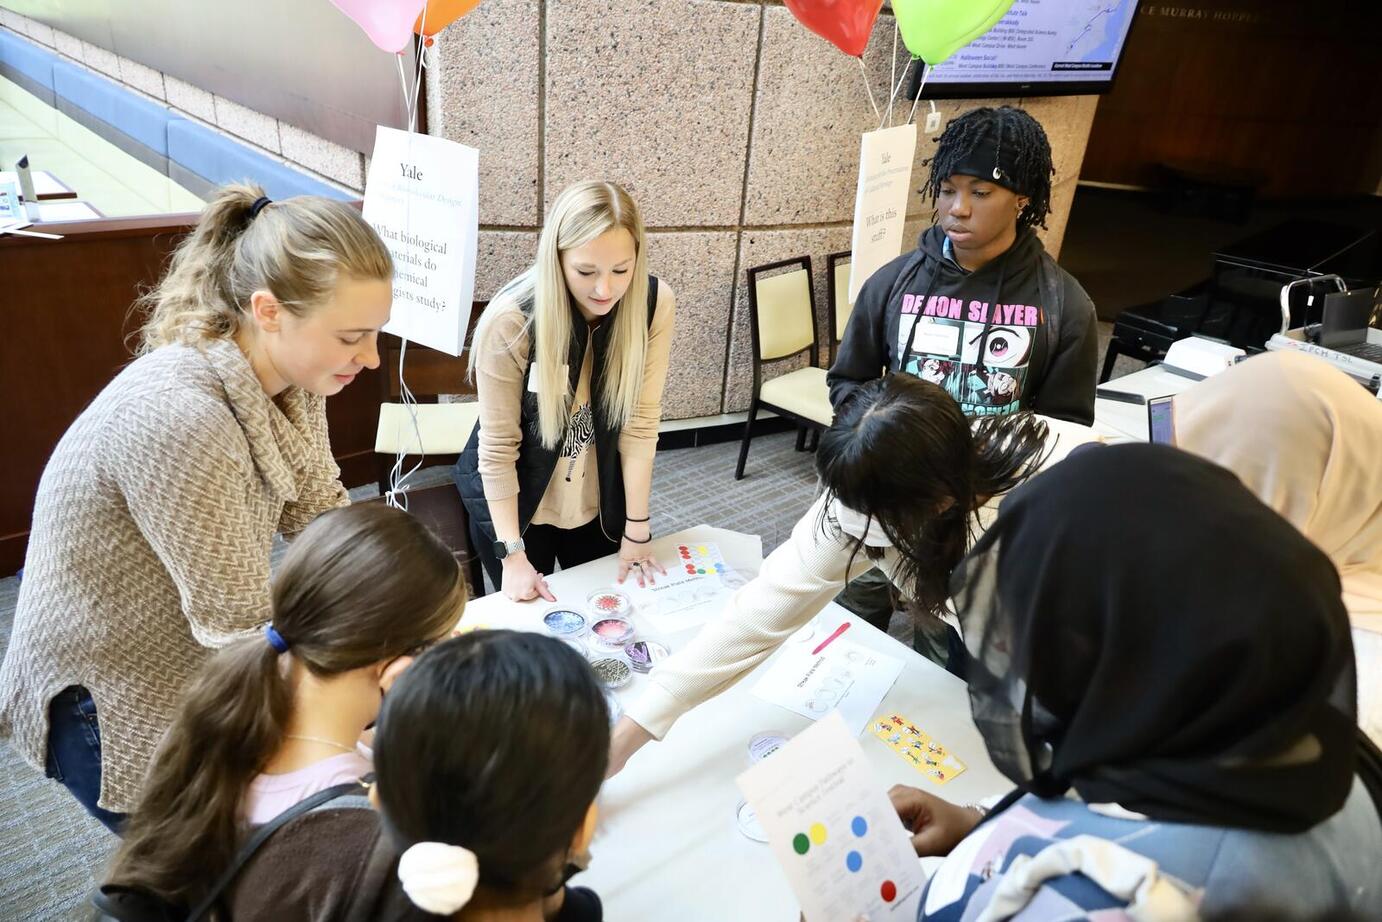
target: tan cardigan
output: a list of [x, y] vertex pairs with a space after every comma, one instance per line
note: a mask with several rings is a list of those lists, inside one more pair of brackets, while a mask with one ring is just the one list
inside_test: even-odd
[[[519, 487], [516, 467], [521, 439], [520, 415], [532, 338], [523, 312], [516, 302], [506, 299], [492, 303], [488, 310], [495, 312], [485, 344], [477, 351], [475, 377], [480, 409], [480, 428], [477, 463], [487, 501], [498, 501], [518, 495]], [[648, 342], [639, 397], [629, 421], [620, 429], [618, 444], [620, 457], [653, 459], [657, 447], [663, 393], [669, 367], [676, 306], [671, 287], [659, 279], [658, 296], [648, 334]], [[577, 459], [561, 458], [532, 520], [536, 524], [547, 524], [574, 529], [594, 519], [600, 510], [594, 452], [583, 447]], [[590, 398], [592, 351], [588, 342], [573, 407]]]
[[40, 482], [10, 645], [0, 670], [0, 730], [37, 769], [45, 766], [49, 701], [67, 686], [84, 685], [96, 703], [102, 750], [101, 807], [123, 813], [134, 808], [149, 761], [174, 712], [180, 690], [211, 651], [262, 625], [269, 617], [269, 554], [274, 533], [298, 531], [324, 510], [349, 503], [328, 444], [324, 400], [292, 387], [275, 402], [266, 395], [247, 360], [233, 341], [215, 341], [201, 348], [168, 345], [134, 361], [116, 377], [70, 427], [53, 452]]

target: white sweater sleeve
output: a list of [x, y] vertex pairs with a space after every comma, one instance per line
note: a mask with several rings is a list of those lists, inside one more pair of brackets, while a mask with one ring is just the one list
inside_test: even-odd
[[[650, 687], [626, 709], [626, 714], [659, 740], [683, 713], [726, 689], [773, 652], [786, 639], [823, 609], [847, 582], [875, 565], [861, 553], [853, 554], [853, 540], [829, 527], [821, 529], [821, 512], [826, 498], [820, 496], [794, 527], [790, 538], [765, 559], [758, 577], [736, 592], [719, 618], [705, 625], [695, 639], [652, 671]], [[1080, 443], [1104, 441], [1092, 428], [1044, 418], [1050, 427], [1047, 445], [1051, 450], [1044, 467], [1058, 462]], [[979, 532], [985, 530], [996, 516], [1001, 497], [994, 497], [978, 512]], [[898, 563], [896, 551], [889, 548], [876, 565], [892, 580]]]
[[[773, 652], [788, 637], [819, 613], [849, 581], [875, 565], [861, 553], [853, 554], [852, 541], [829, 526], [821, 528], [822, 495], [794, 526], [791, 537], [766, 558], [758, 576], [736, 592], [718, 618], [706, 624], [692, 642], [652, 670], [650, 687], [625, 712], [656, 738], [662, 738], [681, 714], [726, 689]], [[886, 574], [892, 570], [891, 548], [879, 564]]]

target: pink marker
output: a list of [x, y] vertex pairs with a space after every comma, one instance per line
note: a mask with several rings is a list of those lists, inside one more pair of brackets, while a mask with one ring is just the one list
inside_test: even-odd
[[851, 624], [850, 622], [844, 622], [812, 651], [813, 656], [819, 654], [823, 649], [847, 630]]

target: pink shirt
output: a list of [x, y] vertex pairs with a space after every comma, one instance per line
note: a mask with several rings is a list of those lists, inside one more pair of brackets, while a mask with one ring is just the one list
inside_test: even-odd
[[333, 756], [291, 772], [276, 774], [260, 774], [250, 784], [246, 792], [243, 810], [249, 825], [262, 825], [308, 796], [332, 786], [356, 780], [373, 770], [372, 763], [363, 752], [357, 751]]

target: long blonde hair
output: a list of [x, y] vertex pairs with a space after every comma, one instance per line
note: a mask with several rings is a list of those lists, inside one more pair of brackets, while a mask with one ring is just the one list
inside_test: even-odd
[[532, 335], [538, 380], [538, 433], [544, 447], [554, 448], [564, 434], [570, 409], [570, 382], [564, 375], [572, 332], [570, 297], [560, 262], [560, 252], [585, 245], [611, 229], [622, 227], [633, 237], [636, 253], [630, 285], [612, 312], [614, 326], [605, 360], [599, 399], [606, 418], [622, 427], [631, 418], [639, 396], [648, 338], [647, 319], [648, 276], [644, 227], [635, 202], [621, 186], [611, 182], [588, 181], [569, 186], [556, 199], [540, 234], [534, 264], [495, 295], [492, 306], [478, 320], [469, 357], [470, 376], [474, 377], [477, 349], [492, 348], [507, 351], [513, 344], [492, 342], [494, 308], [506, 300], [533, 307], [521, 335]]
[[222, 186], [206, 206], [193, 232], [177, 248], [166, 273], [154, 288], [141, 296], [135, 306], [147, 313], [136, 352], [142, 355], [166, 344], [197, 342], [234, 336], [247, 315], [250, 297], [257, 290], [269, 290], [289, 312], [299, 316], [328, 299], [342, 274], [360, 280], [391, 280], [394, 268], [388, 249], [356, 208], [344, 202], [313, 196], [300, 196], [265, 205], [255, 217], [252, 208], [265, 191], [256, 184], [242, 183]]

